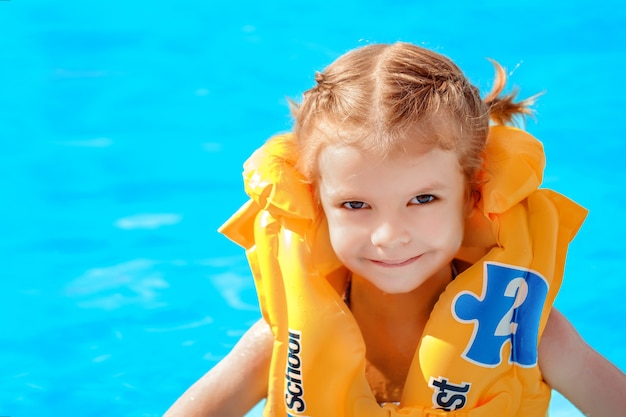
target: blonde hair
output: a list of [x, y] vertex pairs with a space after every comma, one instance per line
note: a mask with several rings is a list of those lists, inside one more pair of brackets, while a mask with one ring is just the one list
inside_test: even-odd
[[516, 116], [530, 115], [533, 98], [515, 103], [516, 92], [500, 97], [506, 82], [506, 74], [503, 68], [493, 60], [496, 76], [493, 89], [483, 100], [477, 88], [470, 83], [459, 68], [448, 58], [432, 51], [412, 44], [398, 42], [393, 44], [372, 44], [351, 51], [340, 57], [323, 71], [315, 74], [316, 86], [305, 92], [301, 104], [292, 103], [292, 112], [295, 119], [294, 132], [297, 138], [300, 157], [298, 168], [311, 184], [319, 180], [318, 157], [323, 147], [330, 144], [354, 145], [366, 151], [376, 152], [383, 156], [400, 151], [408, 152], [417, 146], [424, 145], [456, 151], [470, 190], [476, 192], [480, 181], [478, 177], [482, 166], [482, 154], [486, 142], [490, 119], [497, 124], [511, 123]]

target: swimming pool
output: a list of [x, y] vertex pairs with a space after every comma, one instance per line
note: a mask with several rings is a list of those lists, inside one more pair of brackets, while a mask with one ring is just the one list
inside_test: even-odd
[[[587, 221], [571, 247], [565, 282], [557, 303], [588, 341], [621, 368], [626, 370], [626, 333], [620, 318], [624, 311], [621, 296], [626, 289], [623, 208], [626, 202], [622, 191], [626, 176], [622, 159], [626, 148], [618, 118], [626, 111], [624, 84], [613, 79], [626, 62], [626, 8], [615, 0], [600, 4], [580, 1], [551, 5], [532, 0], [516, 6], [490, 2], [355, 1], [299, 3], [282, 0], [263, 2], [103, 2], [0, 1], [0, 121], [2, 190], [2, 305], [0, 415], [159, 416], [187, 386], [217, 362], [259, 315], [254, 291], [242, 251], [215, 232], [218, 226], [244, 201], [240, 174], [242, 161], [271, 134], [290, 129], [286, 97], [295, 97], [313, 83], [313, 74], [346, 50], [368, 42], [415, 41], [452, 57], [483, 90], [489, 89], [493, 71], [485, 57], [492, 57], [514, 72], [511, 78], [525, 96], [546, 90], [537, 107], [537, 122], [530, 120], [527, 129], [544, 141], [548, 158], [545, 185], [564, 193], [591, 210]], [[580, 416], [558, 397], [552, 405], [552, 416]]]

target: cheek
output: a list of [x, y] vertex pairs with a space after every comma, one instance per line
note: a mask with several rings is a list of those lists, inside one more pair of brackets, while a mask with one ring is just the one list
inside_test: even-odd
[[362, 242], [362, 236], [360, 236], [358, 228], [352, 226], [344, 221], [339, 221], [337, 218], [327, 217], [330, 241], [332, 247], [337, 256], [342, 260], [351, 253], [355, 252], [357, 250], [359, 242]]
[[434, 211], [431, 216], [420, 219], [420, 225], [416, 225], [414, 230], [418, 231], [417, 236], [421, 235], [420, 239], [429, 242], [434, 246], [444, 248], [459, 248], [463, 239], [465, 220], [465, 211], [457, 207], [446, 207], [446, 209]]
[[464, 205], [459, 209], [454, 211], [450, 216], [448, 220], [448, 233], [449, 231], [448, 242], [449, 246], [456, 252], [461, 246], [463, 240], [465, 223], [466, 213]]

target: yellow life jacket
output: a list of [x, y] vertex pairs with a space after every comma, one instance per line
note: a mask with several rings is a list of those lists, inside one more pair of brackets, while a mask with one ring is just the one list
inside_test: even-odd
[[448, 285], [433, 309], [408, 374], [400, 404], [378, 405], [365, 376], [365, 345], [357, 323], [340, 295], [344, 284], [330, 277], [349, 276], [331, 250], [326, 221], [315, 206], [311, 189], [294, 167], [297, 155], [291, 134], [274, 137], [252, 155], [244, 166], [245, 189], [251, 199], [219, 230], [245, 248], [254, 277], [263, 316], [271, 326], [275, 339], [264, 416], [363, 417], [405, 416], [470, 416], [474, 417], [515, 416], [546, 416], [551, 391], [543, 380], [537, 364], [537, 347], [562, 278], [567, 247], [584, 220], [587, 211], [558, 193], [539, 188], [545, 162], [542, 144], [524, 131], [511, 127], [491, 127], [486, 149], [485, 180], [477, 210], [466, 224], [466, 236], [457, 257], [472, 264]]

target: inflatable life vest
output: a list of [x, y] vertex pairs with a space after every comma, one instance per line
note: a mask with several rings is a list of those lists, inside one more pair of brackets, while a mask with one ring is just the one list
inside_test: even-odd
[[254, 153], [244, 166], [245, 189], [251, 199], [221, 228], [221, 232], [244, 247], [253, 273], [263, 316], [270, 325], [275, 337], [270, 373], [269, 390], [264, 416], [363, 417], [405, 416], [477, 416], [546, 416], [551, 390], [543, 381], [537, 363], [537, 347], [562, 278], [567, 246], [584, 220], [586, 210], [551, 190], [539, 189], [545, 161], [542, 145], [528, 133], [511, 127], [491, 127], [487, 144], [485, 168], [486, 178], [478, 208], [466, 226], [466, 237], [457, 257], [473, 264], [449, 284], [434, 307], [407, 378], [400, 404], [378, 405], [365, 377], [365, 346], [357, 324], [330, 276], [347, 276], [331, 249], [325, 220], [317, 213], [310, 188], [293, 166], [297, 158], [293, 137], [289, 135], [275, 137]]

